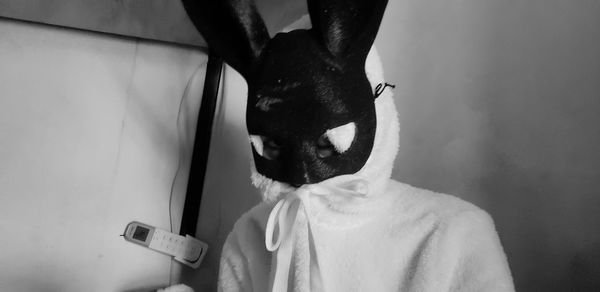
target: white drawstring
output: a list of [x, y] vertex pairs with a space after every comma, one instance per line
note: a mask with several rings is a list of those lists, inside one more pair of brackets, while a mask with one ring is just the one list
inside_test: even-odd
[[[311, 195], [320, 196], [325, 196], [338, 202], [351, 202], [357, 199], [366, 197], [368, 190], [367, 181], [356, 175], [342, 175], [328, 179], [316, 184], [304, 185], [292, 192], [285, 195], [275, 206], [271, 212], [268, 219], [265, 234], [265, 244], [268, 251], [276, 252], [276, 264], [272, 290], [276, 292], [283, 291], [287, 291], [290, 265], [291, 261], [293, 247], [294, 229], [296, 225], [298, 214], [301, 208], [306, 218], [306, 223], [308, 230], [309, 247], [314, 245], [310, 223], [309, 215], [307, 211], [308, 201]], [[311, 287], [320, 287], [320, 278], [317, 259], [314, 259], [309, 259], [311, 269], [315, 274], [315, 278], [311, 278]], [[275, 236], [276, 238], [275, 242], [272, 241]], [[311, 252], [306, 255], [310, 257]]]

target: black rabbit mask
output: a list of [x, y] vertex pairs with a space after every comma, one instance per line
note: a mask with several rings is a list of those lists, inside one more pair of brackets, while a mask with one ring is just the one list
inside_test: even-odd
[[248, 85], [248, 99], [246, 113], [246, 122], [253, 146], [252, 150], [257, 171], [268, 178], [295, 186], [314, 183], [339, 175], [356, 173], [365, 164], [372, 150], [376, 127], [374, 95], [364, 70], [366, 58], [378, 30], [387, 0], [353, 1], [346, 0], [308, 1], [309, 12], [313, 28], [308, 30], [296, 30], [286, 33], [280, 33], [271, 39], [252, 1], [246, 0], [183, 0], [185, 7], [192, 20], [211, 48], [244, 77]]

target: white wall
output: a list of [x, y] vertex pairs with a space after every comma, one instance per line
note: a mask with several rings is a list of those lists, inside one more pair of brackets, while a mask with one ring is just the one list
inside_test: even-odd
[[[600, 2], [589, 0], [560, 1], [552, 0], [503, 1], [497, 0], [436, 0], [410, 1], [390, 1], [376, 44], [382, 56], [388, 82], [396, 84], [395, 95], [402, 125], [399, 157], [396, 161], [394, 178], [422, 187], [453, 194], [479, 205], [491, 213], [495, 220], [513, 272], [518, 291], [592, 291], [600, 287], [600, 198], [597, 194], [600, 187], [600, 156], [596, 149], [600, 142], [600, 29]], [[226, 71], [224, 97], [214, 137], [198, 232], [211, 243], [212, 252], [204, 269], [198, 275], [187, 275], [187, 280], [205, 288], [214, 285], [220, 248], [233, 223], [243, 212], [259, 201], [258, 194], [249, 182], [250, 152], [244, 121], [245, 84], [235, 72]]]
[[170, 280], [171, 262], [168, 257], [127, 242], [120, 236], [128, 222], [137, 220], [169, 230], [171, 207], [174, 230], [179, 227], [199, 103], [203, 85], [206, 54], [194, 49], [0, 19], [0, 232], [0, 291], [22, 292], [43, 291], [123, 291], [168, 285]]

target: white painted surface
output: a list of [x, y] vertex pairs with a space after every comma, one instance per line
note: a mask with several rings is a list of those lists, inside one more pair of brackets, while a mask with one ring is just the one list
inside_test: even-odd
[[0, 233], [0, 291], [22, 292], [41, 291], [123, 291], [169, 284], [171, 263], [169, 258], [125, 241], [119, 236], [128, 222], [137, 220], [165, 229], [170, 229], [169, 206], [172, 185], [175, 178], [172, 208], [175, 228], [179, 226], [198, 109], [203, 86], [206, 55], [198, 50], [24, 23], [0, 19]]

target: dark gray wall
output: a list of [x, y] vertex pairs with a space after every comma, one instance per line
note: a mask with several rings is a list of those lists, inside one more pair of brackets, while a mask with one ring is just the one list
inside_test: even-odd
[[102, 32], [150, 39], [178, 43], [205, 46], [204, 42], [187, 17], [180, 1], [164, 0], [104, 0], [100, 1], [80, 0], [0, 0], [0, 16], [49, 24]]
[[395, 93], [402, 126], [399, 157], [396, 162], [395, 178], [416, 185], [459, 196], [486, 209], [494, 218], [508, 257], [518, 291], [600, 291], [600, 132], [600, 2], [589, 0], [537, 0], [515, 1], [485, 0], [431, 0], [413, 1], [391, 1], [378, 40], [388, 80], [397, 85]]

